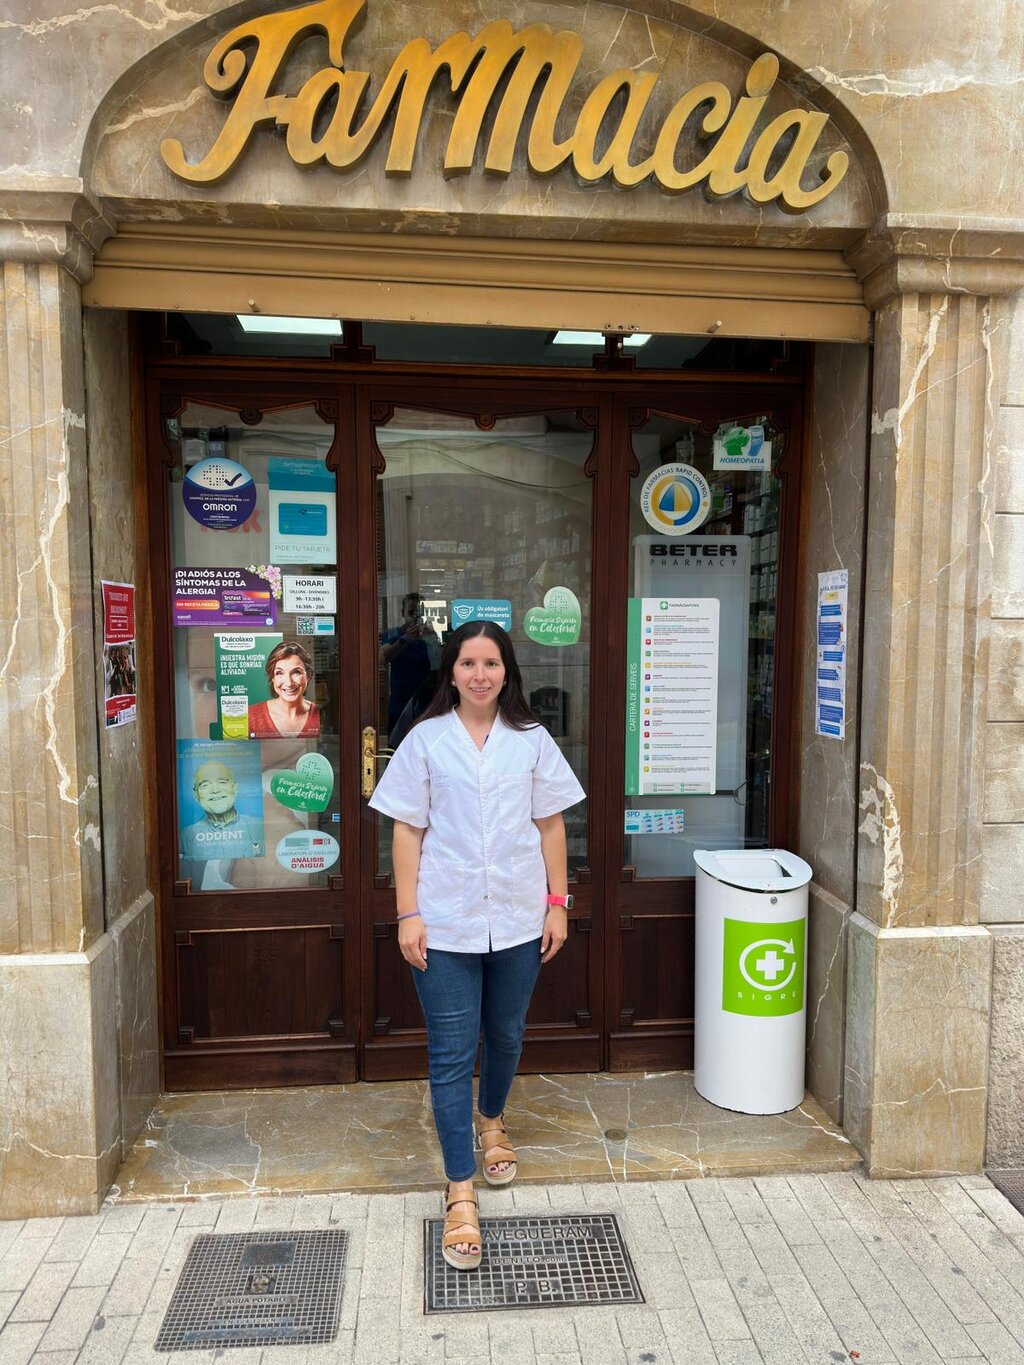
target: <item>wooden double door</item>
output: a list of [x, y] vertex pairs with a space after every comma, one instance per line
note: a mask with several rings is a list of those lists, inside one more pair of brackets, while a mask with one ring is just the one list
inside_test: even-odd
[[[157, 711], [156, 801], [160, 870], [165, 1088], [176, 1090], [382, 1080], [426, 1075], [425, 1037], [412, 983], [397, 948], [389, 823], [368, 808], [367, 794], [434, 689], [444, 634], [481, 614], [510, 626], [529, 701], [581, 779], [588, 800], [566, 814], [573, 909], [567, 946], [542, 973], [529, 1015], [523, 1069], [550, 1072], [692, 1065], [694, 848], [784, 843], [790, 799], [794, 575], [802, 385], [792, 378], [571, 373], [505, 375], [308, 362], [287, 368], [173, 360], [153, 362], [147, 374], [147, 436]], [[717, 778], [686, 795], [636, 780], [648, 759], [625, 705], [632, 615], [628, 603], [715, 595], [716, 574], [743, 573], [743, 607], [732, 606], [734, 657], [723, 673], [717, 720]], [[725, 430], [760, 429], [774, 447], [770, 473], [715, 469]], [[698, 514], [658, 482], [668, 466], [703, 474], [709, 502]], [[670, 524], [692, 514], [694, 535]]]

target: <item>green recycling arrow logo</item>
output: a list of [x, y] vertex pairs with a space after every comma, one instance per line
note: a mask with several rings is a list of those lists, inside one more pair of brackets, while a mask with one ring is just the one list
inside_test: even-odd
[[804, 919], [777, 923], [751, 922], [726, 918], [724, 922], [722, 1007], [726, 1012], [765, 1017], [786, 1015], [797, 1012], [803, 1007], [805, 963], [805, 923]]

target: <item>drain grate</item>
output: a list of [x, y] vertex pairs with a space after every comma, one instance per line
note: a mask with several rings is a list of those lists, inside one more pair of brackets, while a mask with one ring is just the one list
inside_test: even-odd
[[348, 1239], [345, 1231], [269, 1232], [199, 1235], [191, 1247], [154, 1346], [157, 1351], [193, 1350], [205, 1347], [240, 1347], [289, 1344], [306, 1345], [333, 1342], [337, 1336]]
[[1019, 1213], [1024, 1214], [1024, 1169], [986, 1170], [985, 1174], [993, 1184], [1013, 1205]]
[[441, 1253], [442, 1220], [424, 1221], [425, 1309], [427, 1313], [458, 1312], [567, 1305], [601, 1305], [645, 1302], [615, 1216], [610, 1213], [532, 1217], [482, 1218], [483, 1257], [479, 1270], [461, 1273], [446, 1264]]

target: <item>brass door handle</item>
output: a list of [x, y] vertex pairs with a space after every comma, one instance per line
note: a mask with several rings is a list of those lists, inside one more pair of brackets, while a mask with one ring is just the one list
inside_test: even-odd
[[362, 796], [367, 799], [373, 795], [377, 779], [376, 771], [378, 763], [392, 755], [394, 750], [387, 748], [377, 749], [377, 733], [374, 727], [368, 726], [362, 730]]

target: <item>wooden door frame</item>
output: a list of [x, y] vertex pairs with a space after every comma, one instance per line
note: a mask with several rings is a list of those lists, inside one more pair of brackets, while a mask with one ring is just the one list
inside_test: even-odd
[[[622, 831], [619, 816], [625, 720], [614, 700], [625, 668], [629, 535], [616, 530], [616, 510], [628, 499], [632, 451], [626, 437], [632, 407], [676, 413], [694, 412], [725, 396], [740, 410], [770, 410], [769, 396], [790, 412], [788, 468], [780, 540], [775, 696], [795, 695], [798, 651], [796, 605], [800, 443], [804, 432], [805, 375], [709, 373], [410, 365], [339, 356], [329, 361], [188, 357], [151, 352], [145, 358], [147, 469], [150, 522], [154, 681], [173, 679], [173, 630], [170, 613], [170, 541], [166, 481], [169, 453], [162, 432], [175, 402], [200, 401], [232, 411], [317, 404], [337, 422], [331, 456], [335, 468], [355, 449], [375, 405], [402, 395], [401, 404], [463, 411], [487, 393], [494, 414], [551, 409], [595, 408], [593, 543], [610, 547], [606, 573], [592, 572], [591, 618], [606, 623], [610, 638], [603, 660], [591, 636], [591, 716], [605, 716], [608, 729], [600, 742], [591, 718], [589, 834], [592, 962], [603, 962], [603, 976], [593, 984], [594, 1066], [607, 1069], [685, 1064], [692, 1045], [692, 1020], [677, 1020], [662, 1028], [615, 1027], [620, 994], [618, 941], [632, 896], [621, 872]], [[244, 1049], [206, 1046], [202, 1063], [190, 1046], [170, 1036], [175, 1018], [174, 848], [174, 803], [156, 801], [160, 856], [159, 928], [163, 961], [161, 1026], [168, 1088], [203, 1089], [235, 1084], [301, 1084], [323, 1079], [324, 1051], [335, 1054], [333, 1080], [355, 1080], [361, 1052], [366, 1068], [374, 1051], [364, 1016], [354, 1029], [346, 1020], [343, 1039], [316, 1040], [299, 1049], [287, 1040], [261, 1040]], [[340, 599], [359, 623], [358, 680], [360, 725], [341, 725], [338, 766], [359, 781], [359, 728], [375, 722], [376, 655], [362, 645], [375, 636], [376, 556], [360, 554], [352, 582], [339, 584]], [[783, 780], [772, 784], [771, 840], [786, 844], [798, 797], [793, 716], [774, 704], [771, 767]], [[361, 459], [355, 499], [338, 498], [339, 537], [354, 536], [356, 545], [376, 544], [375, 473], [371, 460]], [[369, 980], [374, 897], [358, 888], [354, 921], [340, 930], [349, 940], [359, 924], [357, 952], [344, 952], [346, 1001]], [[342, 876], [374, 877], [364, 856], [366, 804], [361, 800], [358, 828], [342, 828]], [[693, 881], [678, 896], [677, 883], [639, 883], [670, 914], [692, 917]], [[523, 1068], [555, 1071], [568, 1060], [554, 1039], [530, 1038]], [[204, 927], [231, 927], [233, 892], [203, 897], [198, 921]], [[279, 891], [245, 893], [258, 921], [280, 920]], [[303, 892], [302, 913], [329, 915], [339, 887]], [[164, 765], [173, 764], [173, 719], [167, 707], [158, 717], [157, 738]], [[381, 1066], [377, 1079], [421, 1069], [422, 1045], [415, 1043], [404, 1064]], [[245, 1076], [237, 1079], [231, 1062], [242, 1050], [251, 1061]], [[598, 841], [605, 847], [603, 871], [594, 864]], [[438, 403], [439, 384], [451, 398]]]

